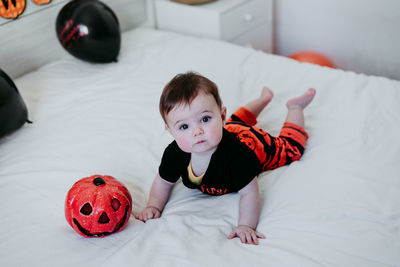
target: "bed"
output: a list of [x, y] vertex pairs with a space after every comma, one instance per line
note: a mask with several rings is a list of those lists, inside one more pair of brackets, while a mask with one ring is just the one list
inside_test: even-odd
[[[400, 82], [382, 77], [369, 76], [308, 64], [219, 41], [187, 36], [145, 28], [137, 28], [123, 32], [118, 63], [92, 64], [67, 55], [13, 80], [27, 106], [32, 124], [26, 124], [16, 132], [0, 140], [0, 237], [0, 266], [289, 266], [400, 266], [400, 143], [397, 135], [400, 130]], [[217, 83], [228, 114], [247, 101], [256, 98], [264, 84], [274, 90], [274, 99], [259, 117], [259, 125], [274, 135], [278, 134], [286, 113], [285, 100], [302, 93], [309, 87], [317, 88], [317, 96], [305, 111], [306, 129], [310, 136], [301, 161], [258, 175], [262, 207], [258, 230], [266, 236], [258, 246], [242, 244], [239, 239], [226, 239], [238, 220], [238, 193], [212, 197], [184, 187], [179, 180], [161, 218], [143, 223], [133, 217], [144, 207], [165, 146], [172, 141], [158, 112], [158, 100], [163, 87], [175, 74], [191, 70], [202, 74]], [[86, 238], [79, 235], [68, 225], [64, 215], [66, 193], [77, 180], [96, 174], [114, 176], [127, 187], [133, 197], [133, 210], [126, 227], [121, 231], [103, 238]]]

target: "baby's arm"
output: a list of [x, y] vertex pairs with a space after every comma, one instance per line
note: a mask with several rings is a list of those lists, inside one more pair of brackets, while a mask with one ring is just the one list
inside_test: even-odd
[[229, 240], [235, 237], [239, 237], [242, 243], [253, 244], [258, 245], [258, 238], [265, 238], [265, 236], [259, 233], [255, 230], [258, 223], [260, 212], [260, 205], [259, 192], [257, 178], [254, 178], [249, 184], [239, 191], [240, 197], [240, 201], [238, 226], [234, 229], [228, 237]]
[[161, 178], [158, 173], [154, 180], [150, 191], [149, 200], [146, 208], [136, 215], [135, 218], [144, 222], [150, 219], [155, 219], [160, 217], [163, 210], [170, 196], [174, 183], [169, 182]]

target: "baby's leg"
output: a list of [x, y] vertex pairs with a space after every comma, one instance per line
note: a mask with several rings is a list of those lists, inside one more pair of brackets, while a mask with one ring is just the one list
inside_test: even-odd
[[250, 102], [244, 106], [247, 109], [255, 115], [255, 117], [259, 117], [258, 116], [261, 112], [271, 100], [273, 96], [273, 92], [267, 87], [264, 86], [261, 93], [260, 97]]
[[307, 92], [300, 96], [289, 100], [288, 101], [286, 105], [288, 109], [288, 113], [286, 119], [287, 122], [291, 122], [296, 124], [301, 127], [304, 128], [304, 119], [303, 110], [313, 99], [316, 93], [316, 91], [314, 88], [310, 88]]

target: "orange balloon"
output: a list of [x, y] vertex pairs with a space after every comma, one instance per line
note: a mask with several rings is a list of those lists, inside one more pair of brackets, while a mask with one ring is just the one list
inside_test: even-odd
[[316, 52], [310, 51], [302, 51], [297, 53], [296, 53], [289, 56], [291, 58], [296, 60], [300, 62], [305, 62], [333, 68], [335, 68], [335, 67], [330, 59], [329, 59], [325, 56]]

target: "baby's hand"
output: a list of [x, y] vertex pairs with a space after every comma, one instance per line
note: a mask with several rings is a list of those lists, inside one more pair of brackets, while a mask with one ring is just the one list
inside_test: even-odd
[[265, 236], [260, 233], [256, 232], [255, 230], [248, 226], [244, 225], [239, 225], [234, 229], [228, 237], [228, 239], [231, 239], [235, 237], [239, 237], [242, 243], [258, 245], [259, 244], [258, 239], [258, 238], [265, 239]]
[[135, 216], [135, 218], [144, 222], [148, 221], [147, 220], [159, 218], [161, 215], [161, 211], [154, 207], [147, 207]]

